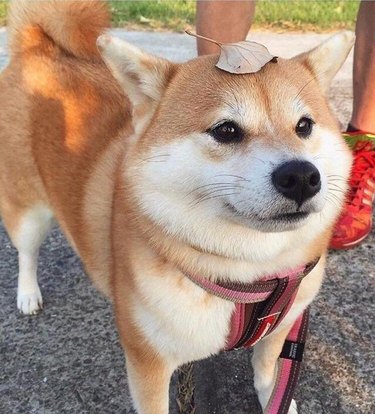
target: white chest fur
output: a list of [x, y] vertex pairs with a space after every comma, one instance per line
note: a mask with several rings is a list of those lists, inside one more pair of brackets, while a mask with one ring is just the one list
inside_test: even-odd
[[133, 304], [134, 316], [138, 325], [142, 330], [147, 339], [154, 344], [160, 353], [174, 358], [177, 365], [193, 360], [201, 359], [218, 352], [225, 347], [226, 339], [229, 332], [231, 315], [235, 305], [228, 301], [212, 296], [194, 284], [184, 276], [172, 272], [162, 275], [152, 275], [150, 271], [147, 275], [143, 274], [137, 281], [141, 294]]

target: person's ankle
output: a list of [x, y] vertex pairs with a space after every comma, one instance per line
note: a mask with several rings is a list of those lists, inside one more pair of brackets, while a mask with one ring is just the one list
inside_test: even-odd
[[351, 123], [349, 122], [348, 124], [345, 132], [356, 132], [361, 131]]
[[375, 133], [375, 128], [370, 129], [366, 128], [361, 127], [363, 126], [357, 126], [353, 121], [349, 122], [347, 128], [345, 132], [349, 132], [347, 133], [354, 132], [359, 132], [368, 133], [372, 135], [374, 135]]

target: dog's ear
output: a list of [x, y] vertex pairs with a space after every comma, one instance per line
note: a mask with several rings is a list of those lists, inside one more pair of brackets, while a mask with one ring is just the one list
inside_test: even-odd
[[310, 70], [325, 92], [328, 89], [333, 78], [344, 62], [350, 51], [355, 41], [355, 36], [353, 32], [347, 31], [343, 31], [332, 36], [312, 50], [297, 56], [292, 59], [302, 62]]
[[124, 90], [131, 102], [133, 107], [133, 123], [137, 132], [144, 126], [151, 117], [154, 111], [175, 71], [177, 65], [164, 59], [153, 56], [146, 53], [129, 43], [118, 38], [112, 37], [107, 34], [102, 34], [97, 41], [97, 45], [107, 65]]

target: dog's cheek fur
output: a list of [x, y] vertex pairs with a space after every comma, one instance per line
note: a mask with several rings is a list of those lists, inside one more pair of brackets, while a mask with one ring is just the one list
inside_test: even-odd
[[343, 139], [338, 133], [323, 127], [319, 127], [319, 131], [321, 138], [319, 141], [319, 147], [314, 151], [313, 156], [314, 161], [324, 173], [327, 189], [325, 197], [325, 204], [321, 213], [321, 217], [324, 223], [328, 226], [332, 225], [337, 219], [342, 207], [348, 187], [348, 177], [351, 169], [352, 159], [352, 153]]
[[[349, 151], [338, 134], [329, 129], [318, 127], [314, 137], [306, 144], [302, 151], [291, 153], [286, 149], [262, 148], [261, 141], [246, 152], [228, 149], [218, 162], [206, 157], [206, 148], [213, 144], [201, 144], [202, 140], [210, 141], [208, 136], [203, 137], [198, 134], [182, 138], [176, 142], [159, 147], [146, 155], [142, 155], [144, 161], [136, 164], [137, 186], [137, 198], [141, 210], [150, 217], [169, 231], [171, 227], [181, 228], [187, 215], [194, 217], [197, 223], [213, 217], [218, 220], [223, 220], [223, 203], [228, 200], [239, 206], [242, 211], [262, 215], [279, 213], [278, 208], [292, 204], [276, 192], [271, 183], [271, 174], [276, 165], [294, 158], [310, 161], [316, 165], [322, 175], [322, 190], [313, 200], [308, 202], [313, 212], [324, 209], [319, 218], [325, 225], [331, 225], [338, 212], [328, 206], [332, 200], [327, 191], [329, 186], [327, 182], [337, 175], [341, 175], [340, 186], [341, 193], [336, 196], [341, 202], [346, 189], [345, 178], [348, 174], [351, 160]], [[191, 229], [187, 225], [182, 232], [187, 232]], [[153, 197], [159, 202], [150, 202]], [[246, 181], [240, 181], [242, 176]]]
[[[145, 166], [127, 170], [127, 181], [134, 182], [132, 199], [136, 201], [140, 214], [147, 217], [166, 232], [192, 244], [224, 256], [258, 262], [276, 257], [287, 248], [291, 248], [301, 242], [301, 236], [305, 246], [307, 241], [316, 237], [320, 227], [312, 229], [311, 236], [306, 236], [306, 229], [302, 232], [290, 232], [279, 234], [264, 233], [243, 227], [227, 221], [220, 215], [221, 209], [213, 204], [197, 203], [194, 198], [188, 197], [194, 188], [204, 185], [216, 175], [224, 172], [221, 164], [215, 172], [215, 165], [207, 165], [207, 161], [202, 164], [201, 154], [194, 152], [195, 146], [186, 141], [179, 144], [175, 144], [161, 148], [157, 152], [149, 156]], [[161, 162], [157, 155], [165, 155], [165, 161]], [[259, 249], [260, 245], [264, 245], [264, 249]], [[199, 177], [198, 183], [195, 177]]]

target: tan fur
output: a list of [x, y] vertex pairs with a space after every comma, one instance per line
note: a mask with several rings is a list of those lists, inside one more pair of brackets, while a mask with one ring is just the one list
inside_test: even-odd
[[[38, 202], [54, 206], [54, 213], [68, 236], [84, 257], [87, 244], [80, 229], [84, 220], [81, 214], [82, 195], [93, 165], [97, 162], [111, 140], [117, 139], [119, 130], [126, 127], [129, 105], [105, 65], [94, 57], [98, 54], [94, 42], [103, 29], [109, 25], [108, 14], [103, 4], [76, 2], [61, 2], [55, 1], [53, 7], [62, 8], [77, 18], [80, 11], [94, 6], [90, 13], [103, 22], [87, 34], [78, 33], [90, 46], [89, 50], [79, 43], [71, 50], [79, 55], [91, 53], [91, 61], [73, 58], [51, 41], [48, 35], [37, 26], [27, 26], [26, 31], [37, 31], [38, 35], [30, 46], [22, 47], [22, 53], [15, 55], [1, 76], [1, 101], [6, 103], [6, 108], [2, 108], [0, 116], [1, 127], [0, 131], [2, 180], [2, 209], [7, 209], [7, 203], [23, 204], [25, 210]], [[17, 20], [24, 17], [19, 8], [32, 20], [36, 14], [43, 22], [55, 23], [31, 2], [26, 2], [34, 13], [29, 16], [21, 3], [13, 2], [11, 9], [11, 27], [15, 33], [12, 37], [21, 38], [24, 33]], [[47, 2], [37, 2], [38, 7], [42, 4], [53, 17], [56, 13]], [[6, 210], [3, 214], [5, 221], [8, 215]], [[64, 199], [53, 204], [62, 195]], [[19, 202], [10, 199], [15, 197], [20, 198]], [[18, 26], [12, 26], [15, 19]], [[14, 155], [13, 161], [8, 154]]]
[[[215, 68], [215, 57], [205, 57], [178, 65], [145, 54], [108, 36], [100, 38], [99, 46], [106, 62], [128, 95], [133, 107], [99, 55], [95, 43], [102, 30], [110, 25], [105, 3], [97, 1], [21, 1], [11, 4], [10, 21], [11, 62], [0, 76], [0, 211], [9, 234], [17, 248], [26, 258], [24, 284], [32, 286], [34, 305], [25, 309], [35, 313], [40, 292], [35, 286], [36, 275], [27, 276], [27, 269], [35, 267], [36, 254], [44, 232], [38, 235], [38, 244], [30, 234], [22, 245], [19, 241], [39, 220], [47, 229], [51, 211], [84, 263], [90, 276], [98, 288], [113, 300], [118, 329], [127, 359], [129, 383], [138, 413], [166, 414], [168, 410], [168, 386], [171, 373], [180, 364], [218, 352], [224, 347], [234, 305], [204, 292], [184, 276], [186, 272], [208, 278], [250, 282], [270, 273], [283, 271], [322, 256], [320, 264], [303, 282], [294, 305], [278, 331], [257, 345], [255, 360], [257, 389], [263, 406], [269, 396], [275, 362], [282, 343], [295, 318], [317, 293], [322, 280], [324, 261], [333, 223], [339, 212], [330, 210], [323, 227], [306, 228], [311, 237], [305, 239], [305, 232], [297, 229], [280, 234], [263, 232], [219, 215], [205, 228], [210, 216], [204, 217], [182, 203], [191, 194], [178, 194], [180, 183], [175, 176], [174, 165], [185, 162], [185, 154], [173, 164], [165, 162], [171, 155], [164, 152], [186, 147], [197, 136], [192, 154], [186, 153], [192, 164], [200, 158], [204, 159], [202, 167], [219, 168], [234, 156], [251, 164], [251, 155], [256, 148], [298, 157], [326, 151], [327, 142], [320, 137], [304, 141], [295, 135], [294, 106], [305, 105], [318, 126], [316, 134], [327, 134], [343, 158], [343, 178], [347, 177], [350, 161], [349, 152], [339, 137], [337, 124], [321, 91], [323, 87], [312, 75], [316, 69], [309, 55], [267, 64], [258, 74], [232, 75]], [[214, 145], [204, 134], [224, 111], [239, 119], [246, 136], [238, 146]], [[165, 219], [159, 205], [165, 192], [173, 199], [174, 190], [181, 207], [172, 208], [170, 216]], [[201, 223], [189, 227], [183, 220], [191, 213]], [[164, 220], [174, 219], [174, 213], [180, 218], [174, 227]], [[160, 199], [147, 199], [154, 190]], [[318, 50], [315, 65], [321, 65]]]
[[[46, 40], [46, 35], [53, 40], [65, 51], [77, 57], [91, 60], [101, 60], [95, 44], [98, 35], [109, 26], [110, 16], [106, 4], [101, 1], [93, 0], [86, 2], [74, 0], [66, 0], [62, 2], [58, 0], [46, 1], [17, 0], [13, 2], [8, 14], [9, 38], [11, 55], [26, 52], [32, 47], [40, 48], [39, 37], [44, 38], [43, 48], [47, 49], [51, 45]], [[60, 17], [57, 21], [56, 16]]]

